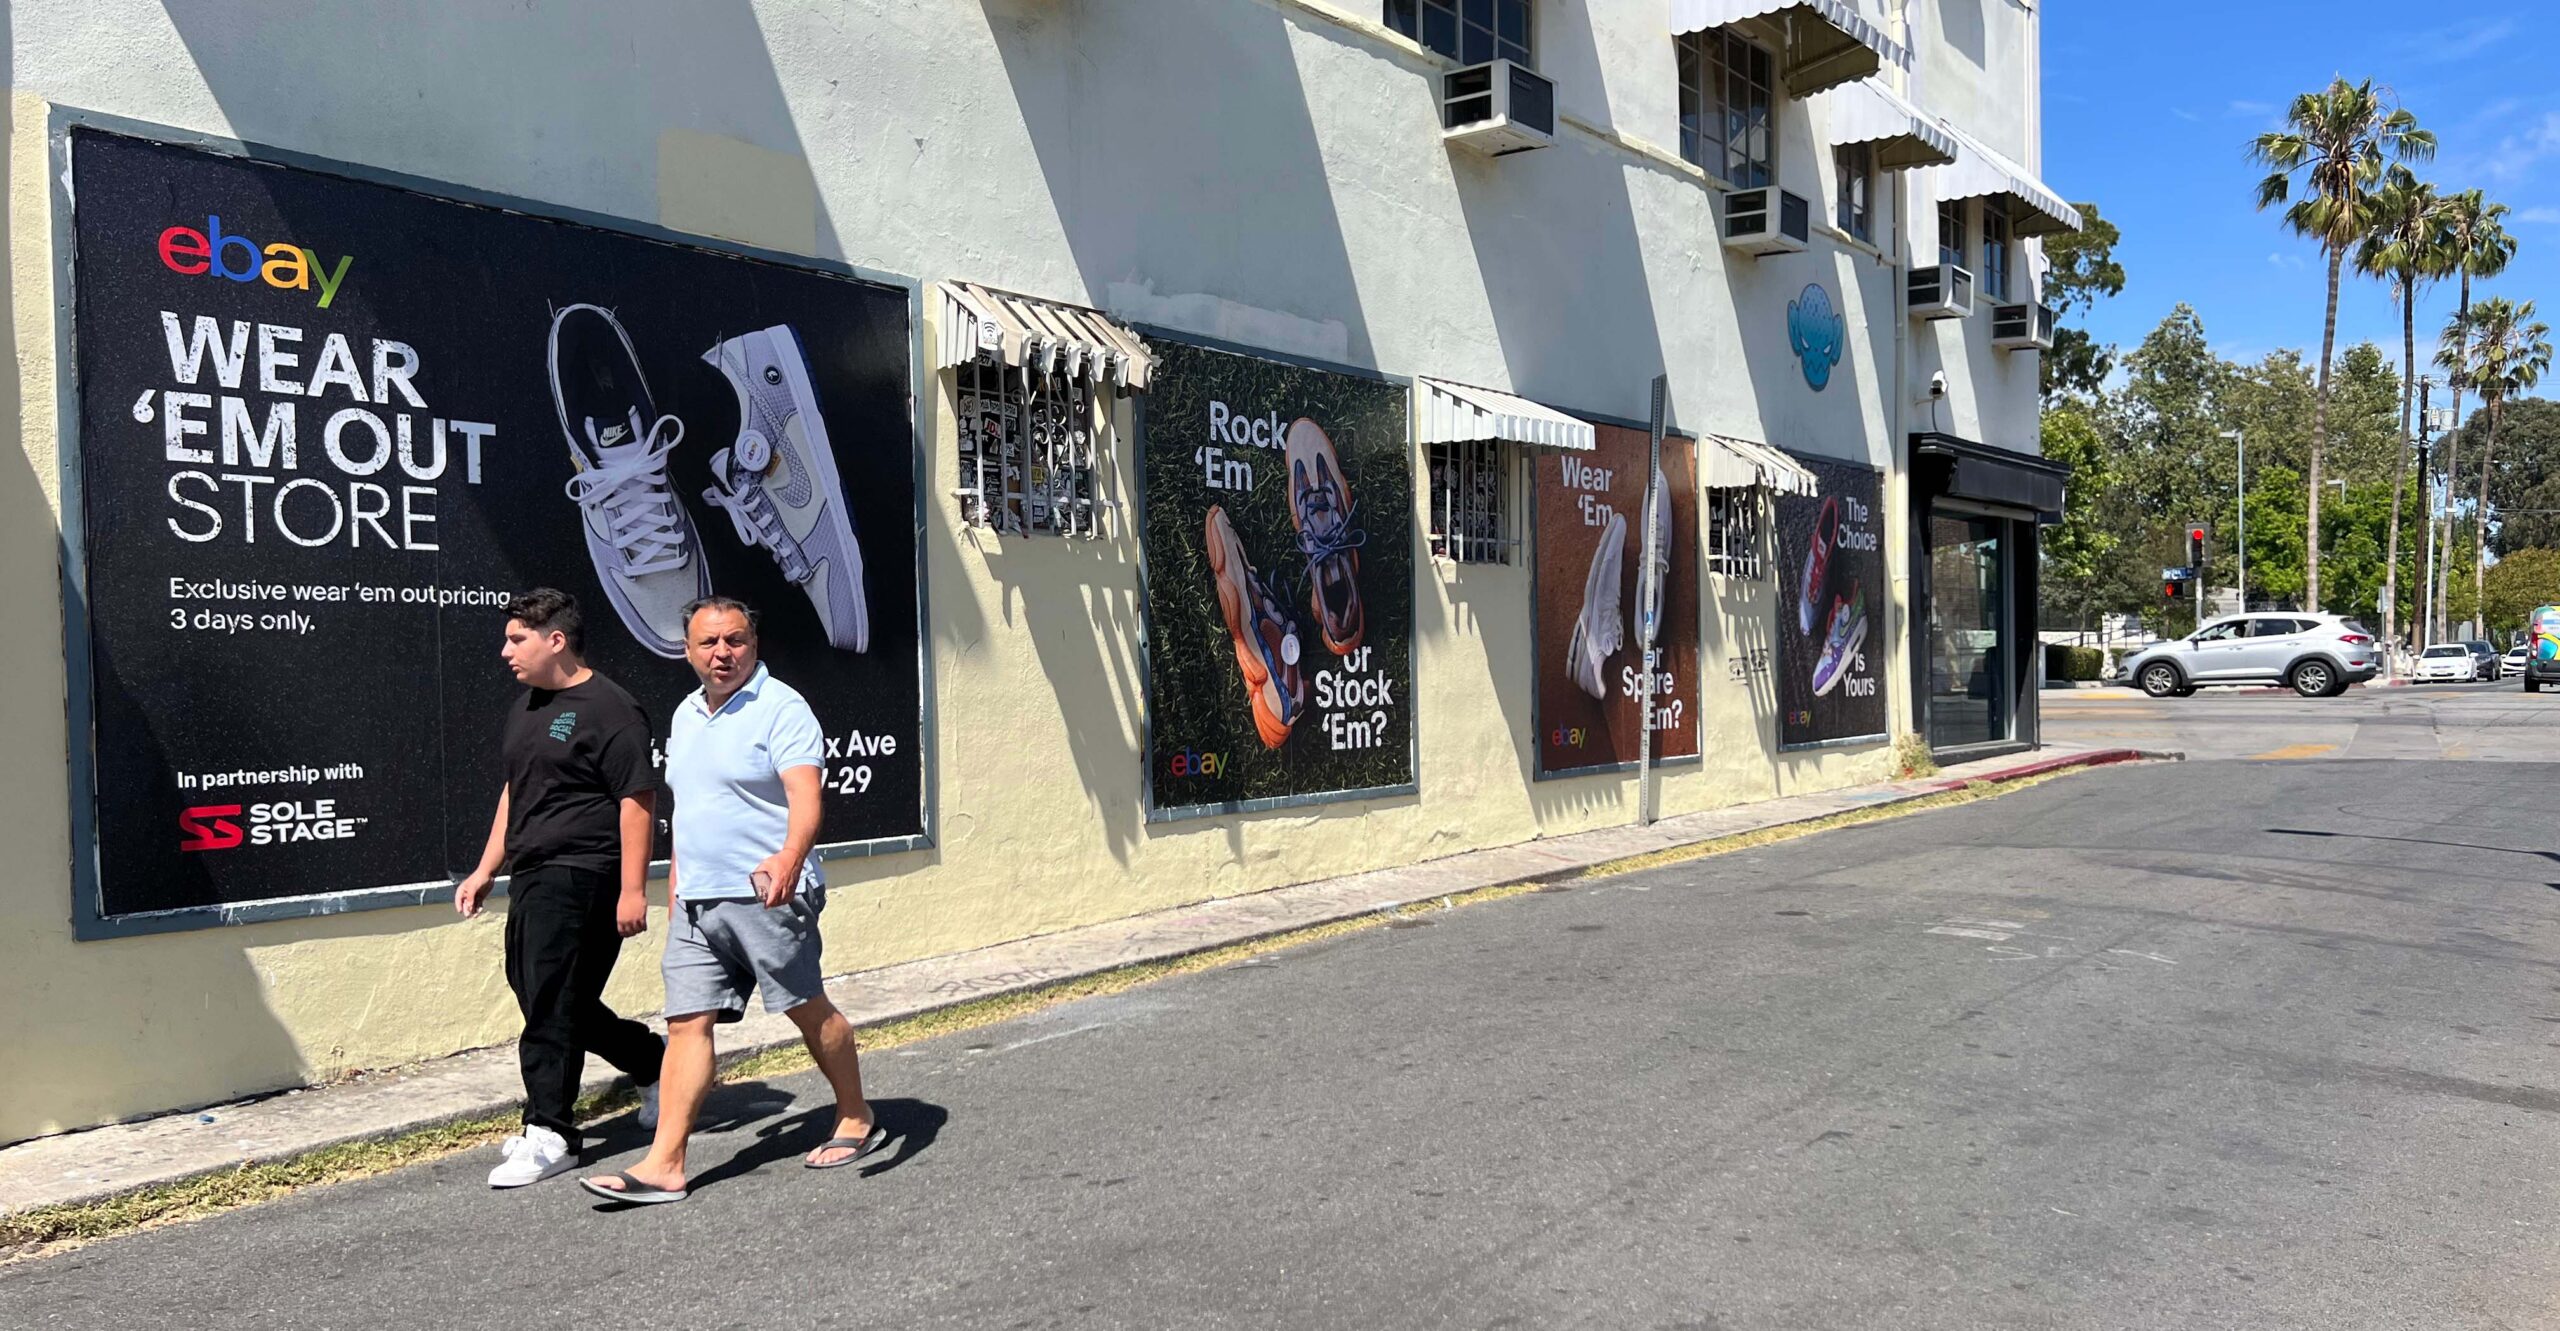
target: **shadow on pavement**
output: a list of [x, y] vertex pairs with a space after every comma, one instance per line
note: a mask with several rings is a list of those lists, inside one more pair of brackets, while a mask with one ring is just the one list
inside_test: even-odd
[[[757, 1142], [691, 1179], [689, 1188], [694, 1192], [772, 1164], [795, 1162], [827, 1139], [834, 1124], [835, 1106], [830, 1098], [802, 1112], [768, 1124], [757, 1131]], [[868, 1178], [897, 1167], [933, 1144], [950, 1115], [945, 1108], [918, 1099], [873, 1099], [874, 1120], [888, 1131], [896, 1149], [884, 1159], [860, 1167], [860, 1176]], [[788, 1101], [788, 1095], [758, 1085], [753, 1089]]]
[[2533, 850], [2436, 839], [2388, 836], [2299, 829], [2269, 828], [2270, 835], [2358, 839], [2362, 840], [2396, 842], [2478, 850], [2538, 857], [2560, 863], [2560, 851]]

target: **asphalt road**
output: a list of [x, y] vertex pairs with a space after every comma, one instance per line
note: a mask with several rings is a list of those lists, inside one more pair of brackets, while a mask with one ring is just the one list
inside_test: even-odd
[[2317, 761], [2148, 764], [2088, 772], [1980, 803], [1450, 912], [879, 1056], [871, 1066], [901, 1152], [869, 1175], [805, 1172], [793, 1157], [823, 1131], [811, 1077], [724, 1091], [695, 1197], [667, 1209], [607, 1211], [564, 1181], [493, 1196], [484, 1153], [0, 1269], [0, 1326], [132, 1328], [903, 1327], [2480, 1328], [2560, 1325], [2560, 1155], [2557, 768], [2506, 763]]
[[2217, 688], [2185, 698], [2152, 699], [2130, 688], [2044, 691], [2040, 699], [2045, 738], [2052, 743], [2173, 749], [2195, 758], [2318, 759], [2435, 759], [2560, 762], [2560, 691], [2526, 694], [2519, 679], [2500, 683], [2354, 688], [2335, 698], [2304, 699], [2287, 690]]

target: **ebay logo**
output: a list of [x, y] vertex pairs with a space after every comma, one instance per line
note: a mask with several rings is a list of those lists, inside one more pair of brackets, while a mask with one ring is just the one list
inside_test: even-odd
[[273, 288], [309, 291], [318, 287], [317, 308], [328, 309], [345, 278], [353, 256], [341, 256], [332, 271], [315, 251], [280, 242], [262, 245], [246, 235], [224, 231], [219, 216], [209, 215], [204, 229], [172, 225], [159, 235], [157, 250], [161, 262], [171, 271], [186, 275], [206, 275], [240, 283], [262, 281]]

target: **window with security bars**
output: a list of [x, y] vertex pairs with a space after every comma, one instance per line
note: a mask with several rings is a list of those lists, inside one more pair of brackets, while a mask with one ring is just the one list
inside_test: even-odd
[[1678, 35], [1675, 39], [1680, 121], [1680, 147], [1683, 158], [1735, 188], [1759, 188], [1775, 181], [1774, 58], [1769, 50], [1722, 27]]
[[1105, 471], [1113, 436], [1108, 395], [1088, 375], [1038, 372], [982, 358], [958, 368], [958, 496], [966, 523], [1006, 533], [1096, 537], [1103, 534], [1105, 514], [1113, 505], [1098, 492], [1097, 475]]
[[1706, 553], [1709, 572], [1731, 577], [1756, 580], [1764, 574], [1761, 547], [1763, 491], [1758, 488], [1716, 488], [1707, 489]]
[[1498, 440], [1473, 440], [1429, 445], [1430, 539], [1432, 555], [1459, 563], [1511, 563], [1518, 541], [1515, 525], [1514, 482], [1511, 451]]
[[1531, 0], [1385, 0], [1384, 15], [1387, 26], [1431, 50], [1468, 66], [1496, 59], [1507, 59], [1534, 69], [1531, 59]]

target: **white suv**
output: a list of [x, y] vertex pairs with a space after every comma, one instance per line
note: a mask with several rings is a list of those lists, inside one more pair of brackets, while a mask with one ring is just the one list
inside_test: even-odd
[[2306, 697], [2333, 696], [2379, 672], [2375, 637], [2358, 622], [2328, 613], [2254, 612], [2212, 621], [2190, 636], [2157, 644], [2125, 662], [2121, 679], [2154, 697], [2189, 696], [2199, 687], [2221, 685], [2285, 685]]

